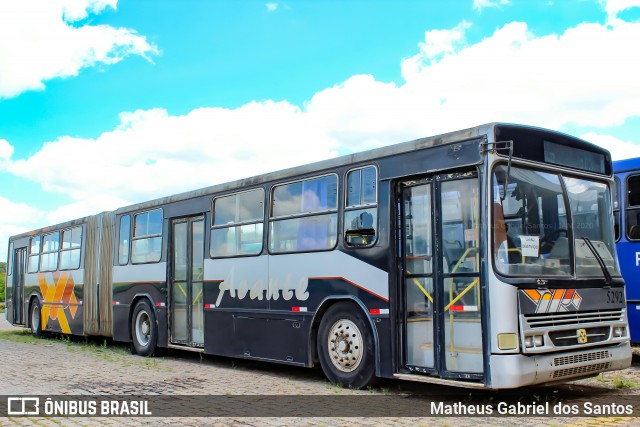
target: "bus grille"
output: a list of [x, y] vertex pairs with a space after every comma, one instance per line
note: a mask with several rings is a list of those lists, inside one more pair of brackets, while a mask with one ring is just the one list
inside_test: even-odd
[[599, 310], [564, 313], [550, 313], [530, 314], [524, 315], [527, 324], [531, 329], [582, 324], [618, 321], [623, 321], [624, 317], [624, 313], [623, 309], [613, 309], [609, 310]]
[[560, 366], [579, 363], [584, 363], [599, 360], [611, 358], [611, 354], [608, 350], [604, 350], [600, 351], [563, 356], [554, 358], [553, 366]]
[[595, 372], [604, 371], [611, 367], [611, 363], [608, 362], [604, 363], [599, 363], [591, 365], [582, 366], [564, 369], [553, 371], [553, 378], [558, 378], [586, 374]]
[[[568, 329], [570, 330], [549, 331], [549, 336], [556, 347], [570, 346], [580, 344], [579, 339], [579, 333], [577, 329]], [[608, 326], [602, 326], [598, 327], [584, 328], [586, 340], [589, 344], [606, 341], [609, 337], [611, 328]]]

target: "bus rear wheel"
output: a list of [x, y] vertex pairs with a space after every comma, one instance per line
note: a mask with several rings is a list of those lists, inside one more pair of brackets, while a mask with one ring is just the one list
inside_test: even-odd
[[33, 336], [38, 337], [42, 337], [42, 330], [41, 309], [39, 301], [36, 297], [31, 305], [30, 316], [31, 332]]
[[360, 309], [352, 303], [338, 303], [328, 309], [321, 321], [318, 333], [317, 345], [318, 355], [324, 374], [332, 383], [358, 389], [371, 384], [374, 378], [375, 370], [375, 358], [373, 336], [371, 329], [361, 313]]
[[156, 349], [158, 332], [155, 313], [149, 302], [145, 298], [138, 301], [134, 309], [131, 320], [131, 333], [133, 348], [138, 355], [146, 357], [153, 355]]

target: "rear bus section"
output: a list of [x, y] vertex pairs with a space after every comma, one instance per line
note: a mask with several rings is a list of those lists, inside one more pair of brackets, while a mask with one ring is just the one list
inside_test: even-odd
[[640, 343], [640, 157], [613, 162], [615, 177], [615, 189], [613, 200], [614, 205], [615, 235], [621, 272], [626, 282], [626, 294], [630, 335], [632, 343]]

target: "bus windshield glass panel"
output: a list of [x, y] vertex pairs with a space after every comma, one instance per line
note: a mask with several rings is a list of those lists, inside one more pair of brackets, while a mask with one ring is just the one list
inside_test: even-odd
[[[544, 277], [569, 276], [574, 270], [578, 277], [601, 277], [605, 275], [599, 261], [603, 262], [610, 275], [620, 276], [613, 254], [613, 232], [611, 222], [611, 196], [606, 184], [592, 181], [514, 167], [511, 168], [506, 195], [504, 185], [508, 167], [502, 165], [495, 168], [493, 176], [494, 257], [497, 271], [503, 275]], [[572, 248], [575, 253], [576, 264], [574, 267], [571, 253]], [[573, 225], [569, 229], [568, 214]], [[568, 207], [564, 200], [570, 201]]]
[[[566, 208], [560, 179], [558, 175], [512, 167], [507, 180], [507, 167], [502, 165], [495, 168], [493, 178], [494, 252], [496, 269], [502, 274], [521, 276], [566, 276], [571, 274]], [[505, 181], [508, 182], [508, 188], [504, 189]]]
[[602, 276], [604, 273], [593, 250], [589, 246], [589, 240], [611, 275], [619, 276], [618, 264], [613, 257], [614, 251], [613, 231], [611, 225], [611, 196], [606, 184], [580, 179], [564, 177], [571, 207], [575, 245], [576, 271], [577, 276]]

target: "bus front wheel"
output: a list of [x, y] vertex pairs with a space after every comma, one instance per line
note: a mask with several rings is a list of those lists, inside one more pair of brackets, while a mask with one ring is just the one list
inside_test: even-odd
[[149, 302], [145, 299], [140, 299], [136, 305], [131, 320], [131, 333], [133, 348], [138, 355], [146, 357], [153, 355], [156, 349], [157, 339], [158, 334], [155, 313]]
[[357, 389], [365, 387], [373, 381], [375, 370], [375, 358], [373, 336], [371, 329], [361, 313], [360, 309], [353, 304], [344, 302], [336, 304], [329, 308], [321, 320], [318, 333], [317, 347], [320, 363], [326, 376], [332, 383]]

